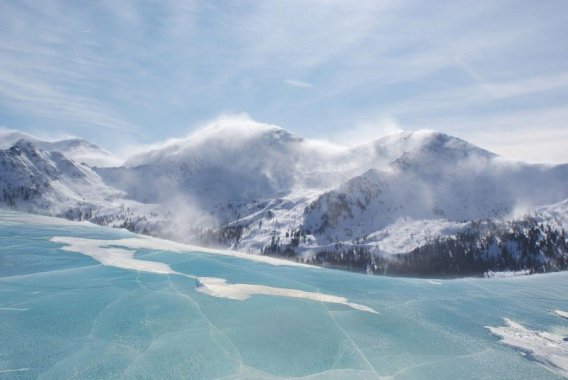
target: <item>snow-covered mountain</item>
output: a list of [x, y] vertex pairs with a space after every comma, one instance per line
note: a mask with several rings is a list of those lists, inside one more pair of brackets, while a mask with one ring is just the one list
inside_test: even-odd
[[30, 142], [25, 140], [19, 140], [11, 147], [5, 150], [0, 150], [0, 186], [4, 202], [14, 205], [22, 202], [33, 211], [44, 210], [55, 211], [59, 213], [70, 207], [77, 205], [101, 205], [121, 197], [121, 193], [105, 185], [97, 174], [84, 164], [78, 164], [68, 159], [58, 151], [48, 152], [40, 149]]
[[[465, 252], [474, 252], [485, 262], [486, 249], [485, 239], [513, 239], [524, 233], [539, 234], [547, 241], [559, 241], [561, 235], [547, 236], [552, 231], [560, 231], [568, 225], [565, 202], [568, 198], [568, 165], [538, 165], [508, 160], [458, 138], [432, 131], [395, 134], [352, 149], [306, 139], [276, 126], [244, 120], [218, 120], [186, 138], [171, 141], [157, 149], [134, 156], [118, 167], [91, 168], [66, 157], [62, 151], [72, 152], [70, 140], [49, 145], [28, 138], [1, 152], [2, 166], [0, 181], [6, 205], [46, 213], [91, 219], [100, 224], [109, 224], [182, 241], [224, 246], [253, 253], [291, 256], [307, 261], [378, 272], [390, 267], [402, 272], [417, 268], [407, 263], [398, 267], [391, 261], [402, 255], [433, 251], [433, 247], [459, 246]], [[538, 263], [539, 268], [559, 269], [563, 262], [526, 259], [514, 261], [519, 266]], [[458, 261], [446, 265], [454, 271], [469, 262], [464, 253]], [[493, 270], [513, 261], [492, 261], [491, 265], [474, 267]], [[476, 247], [464, 248], [463, 239], [475, 241]], [[526, 241], [525, 250], [535, 246], [531, 239]], [[83, 140], [78, 140], [79, 147], [90, 146]], [[535, 225], [537, 220], [551, 229]], [[509, 230], [518, 231], [507, 236]]]
[[322, 233], [329, 229], [342, 240], [355, 236], [363, 236], [382, 229], [404, 216], [420, 220], [428, 220], [441, 218], [456, 221], [506, 217], [520, 209], [527, 210], [540, 205], [553, 203], [568, 197], [568, 165], [534, 165], [506, 160], [457, 138], [431, 131], [424, 131], [415, 133], [404, 133], [379, 140], [374, 145], [383, 164], [349, 180], [332, 190], [324, 193], [305, 210], [305, 227]]
[[125, 197], [123, 192], [105, 184], [97, 173], [84, 163], [78, 163], [67, 158], [59, 151], [49, 152], [41, 149], [28, 140], [19, 140], [8, 149], [0, 150], [0, 206], [14, 208], [22, 211], [63, 217], [76, 220], [88, 220], [101, 224], [119, 227], [128, 227], [138, 232], [142, 232], [150, 222], [147, 216], [159, 217], [155, 211], [160, 208], [155, 205], [142, 205]]
[[14, 145], [17, 141], [22, 140], [32, 143], [37, 147], [43, 150], [51, 152], [57, 151], [63, 154], [68, 158], [73, 160], [78, 163], [85, 163], [90, 166], [102, 167], [115, 166], [121, 165], [122, 161], [111, 153], [104, 149], [86, 140], [78, 138], [74, 138], [52, 141], [46, 141], [27, 134], [16, 131], [0, 131], [0, 149], [6, 149]]
[[119, 168], [104, 168], [96, 170], [108, 183], [124, 191], [132, 198], [141, 202], [174, 203], [173, 207], [182, 202], [213, 216], [220, 223], [225, 224], [257, 211], [281, 198], [309, 189], [325, 190], [348, 178], [354, 165], [347, 159], [350, 153], [347, 149], [308, 140], [275, 126], [248, 121], [230, 122], [221, 120], [212, 124], [188, 137], [174, 142], [152, 151], [138, 155], [126, 161], [125, 165]]

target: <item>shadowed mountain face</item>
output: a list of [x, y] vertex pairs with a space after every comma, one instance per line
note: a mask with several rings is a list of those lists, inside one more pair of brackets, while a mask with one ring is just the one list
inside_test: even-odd
[[[55, 148], [91, 145], [83, 140], [55, 142], [38, 146], [24, 139], [1, 153], [3, 202], [12, 207], [75, 218], [64, 210], [89, 207], [87, 215], [100, 224], [111, 224], [179, 240], [218, 245], [260, 253], [298, 255], [307, 260], [322, 252], [337, 252], [347, 246], [365, 250], [370, 256], [408, 253], [438, 238], [456, 236], [473, 222], [486, 219], [501, 220], [524, 217], [537, 207], [549, 205], [568, 199], [568, 165], [541, 165], [510, 161], [460, 139], [433, 131], [395, 134], [355, 148], [349, 149], [302, 138], [276, 126], [245, 121], [235, 124], [218, 122], [184, 139], [177, 140], [152, 151], [132, 157], [123, 166], [93, 169], [69, 159]], [[552, 221], [554, 212], [539, 212], [545, 222]], [[555, 223], [556, 230], [566, 227], [562, 223]]]

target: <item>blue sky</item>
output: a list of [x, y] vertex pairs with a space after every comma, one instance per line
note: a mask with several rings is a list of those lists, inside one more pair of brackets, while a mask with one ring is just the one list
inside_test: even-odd
[[568, 162], [568, 4], [567, 0], [463, 1], [194, 1], [18, 1], [0, 0], [0, 127], [53, 137], [72, 135], [87, 138], [110, 150], [125, 152], [137, 146], [184, 135], [219, 115], [247, 113], [253, 119], [278, 125], [303, 136], [354, 145], [399, 130], [435, 129], [458, 136], [506, 156], [533, 161]]

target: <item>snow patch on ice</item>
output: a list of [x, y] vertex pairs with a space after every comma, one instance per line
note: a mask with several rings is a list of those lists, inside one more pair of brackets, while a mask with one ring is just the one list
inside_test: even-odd
[[[230, 250], [208, 248], [195, 245], [176, 242], [144, 235], [133, 235], [136, 237], [113, 240], [102, 240], [86, 239], [80, 244], [91, 244], [95, 246], [119, 246], [132, 249], [150, 249], [163, 250], [175, 252], [194, 252], [207, 253], [232, 257], [258, 262], [271, 265], [277, 265], [310, 268], [320, 270], [320, 267], [273, 257]], [[2, 209], [1, 212], [0, 224], [6, 225], [21, 224], [30, 224], [66, 226], [80, 226], [97, 228], [101, 227], [87, 221], [75, 221], [49, 216], [33, 214], [28, 214], [15, 211]], [[75, 243], [79, 242], [80, 238], [72, 238]], [[67, 239], [67, 237], [55, 237], [58, 239]], [[61, 240], [56, 242], [67, 243]]]
[[[292, 289], [272, 287], [263, 285], [243, 284], [227, 284], [227, 279], [207, 277], [200, 278], [194, 275], [177, 272], [165, 263], [138, 259], [134, 258], [135, 251], [116, 247], [118, 246], [133, 249], [142, 249], [140, 248], [180, 251], [188, 250], [186, 245], [152, 238], [128, 238], [116, 240], [103, 240], [72, 237], [54, 237], [49, 240], [56, 243], [68, 244], [61, 250], [80, 253], [91, 257], [103, 265], [130, 270], [149, 272], [159, 274], [168, 274], [184, 276], [196, 280], [196, 290], [200, 292], [211, 296], [239, 300], [244, 300], [253, 295], [263, 295], [296, 298], [329, 303], [343, 304], [354, 309], [372, 313], [378, 313], [370, 307], [350, 302], [346, 298], [317, 292], [310, 292]], [[272, 265], [281, 265], [279, 262]], [[284, 261], [273, 259], [273, 261]]]
[[238, 300], [244, 300], [253, 295], [264, 295], [297, 298], [328, 303], [342, 304], [355, 309], [372, 313], [377, 313], [374, 309], [360, 304], [349, 302], [346, 298], [317, 292], [308, 292], [294, 289], [278, 288], [263, 285], [241, 284], [228, 284], [226, 280], [221, 278], [205, 277], [201, 277], [198, 281], [197, 291], [216, 297], [226, 298]]
[[500, 338], [502, 343], [512, 347], [518, 350], [547, 369], [568, 378], [568, 344], [562, 336], [544, 331], [531, 330], [512, 320], [504, 318], [506, 326], [496, 327], [486, 326], [492, 334]]
[[96, 247], [119, 246], [131, 249], [147, 249], [162, 250], [174, 252], [194, 252], [207, 253], [232, 257], [274, 265], [292, 266], [319, 269], [318, 267], [272, 257], [242, 253], [237, 251], [213, 249], [192, 245], [151, 237], [141, 235], [136, 237], [113, 240], [101, 240], [77, 238], [59, 237], [52, 238], [51, 241], [65, 243], [68, 241]]
[[[158, 262], [145, 260], [139, 260], [134, 258], [134, 252], [129, 250], [119, 248], [111, 247], [111, 245], [115, 245], [112, 240], [100, 240], [70, 237], [54, 237], [49, 240], [56, 243], [62, 243], [68, 245], [61, 248], [62, 250], [80, 253], [91, 257], [102, 264], [106, 266], [116, 267], [124, 269], [148, 272], [162, 274], [173, 274], [177, 273], [166, 264]], [[127, 245], [118, 243], [119, 246], [129, 246]]]
[[554, 314], [563, 318], [568, 319], [568, 312], [559, 310], [554, 310], [553, 313]]
[[522, 270], [520, 271], [509, 271], [497, 272], [489, 271], [484, 273], [484, 277], [487, 278], [506, 278], [530, 275], [530, 271], [528, 270]]

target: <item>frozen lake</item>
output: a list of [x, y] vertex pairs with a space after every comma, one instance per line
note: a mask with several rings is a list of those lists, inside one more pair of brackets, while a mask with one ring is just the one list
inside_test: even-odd
[[227, 252], [201, 252], [191, 247], [145, 237], [123, 231], [0, 210], [0, 379], [63, 379], [140, 378], [233, 379], [269, 378], [398, 379], [557, 379], [568, 375], [568, 278], [568, 273], [560, 273], [506, 278], [443, 280], [377, 277], [290, 264], [267, 258], [251, 258]]

